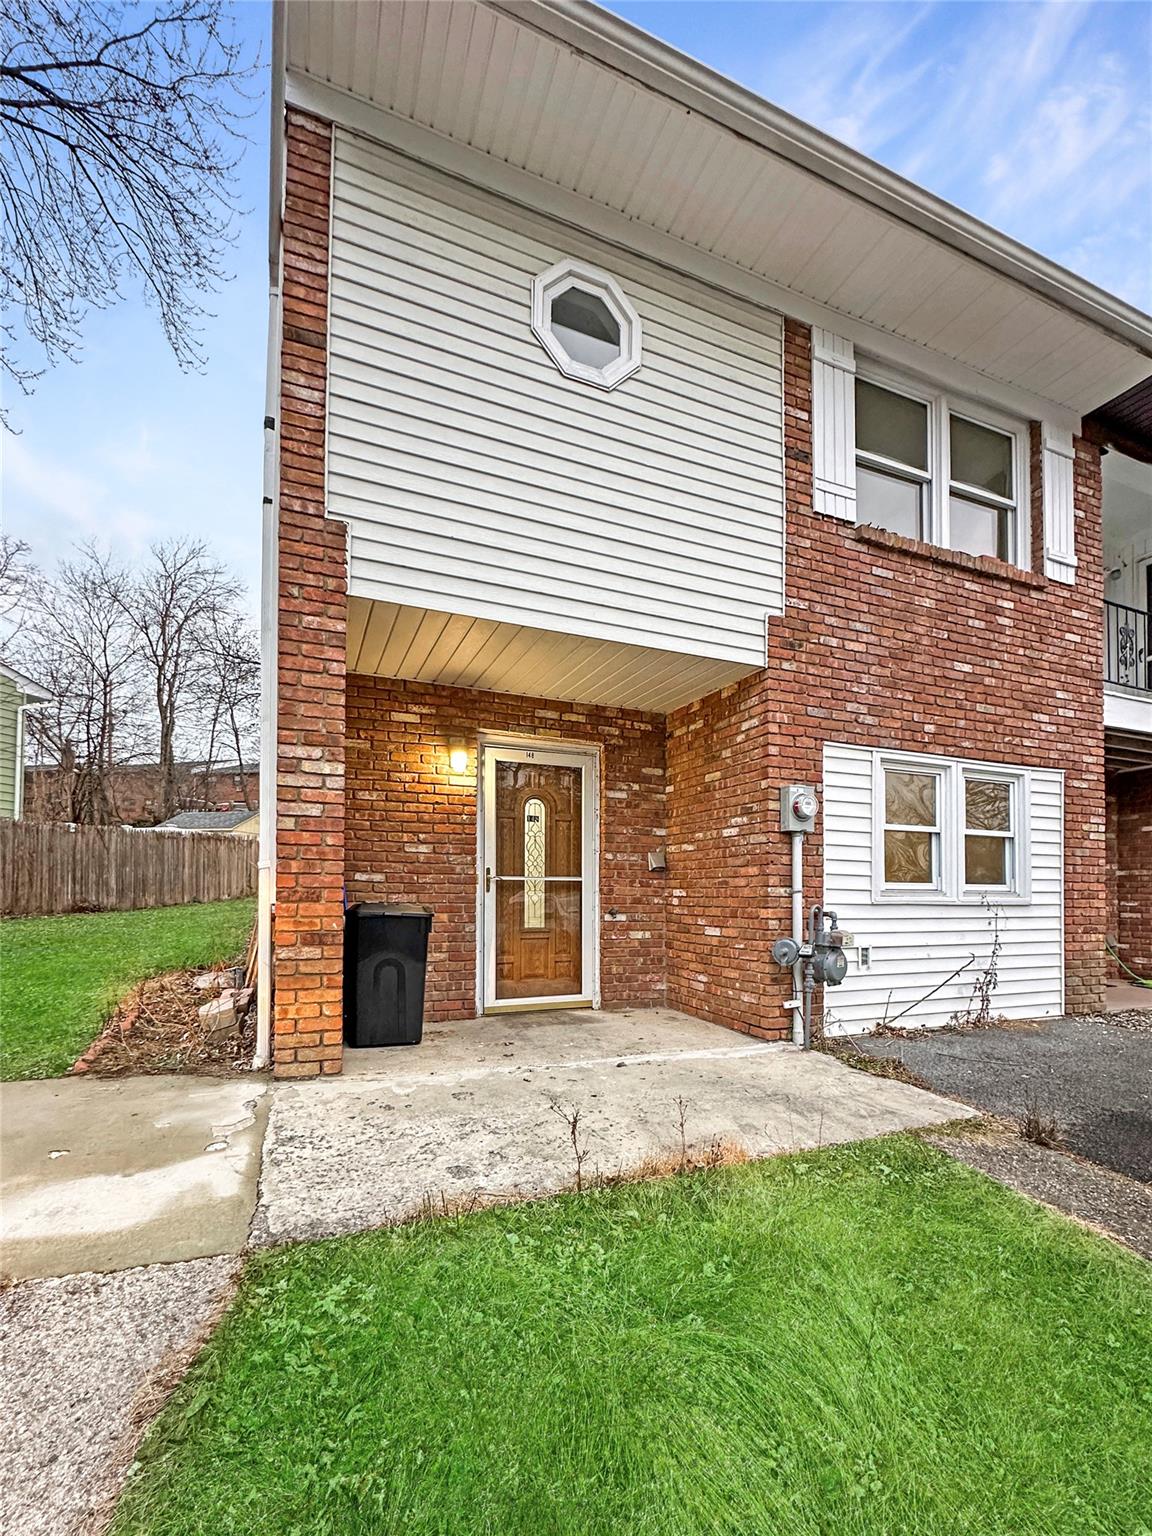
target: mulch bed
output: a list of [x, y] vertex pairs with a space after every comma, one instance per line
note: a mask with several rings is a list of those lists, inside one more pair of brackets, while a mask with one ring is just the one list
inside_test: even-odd
[[197, 1009], [215, 993], [197, 990], [191, 984], [198, 971], [184, 970], [161, 974], [141, 982], [124, 998], [100, 1035], [71, 1070], [108, 1078], [123, 1075], [183, 1073], [224, 1077], [249, 1070], [255, 1046], [255, 1005], [249, 1010], [236, 1035], [212, 1036], [203, 1030]]

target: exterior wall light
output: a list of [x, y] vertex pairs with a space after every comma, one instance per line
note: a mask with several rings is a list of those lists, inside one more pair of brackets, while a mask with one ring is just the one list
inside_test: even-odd
[[452, 736], [448, 742], [448, 756], [450, 772], [454, 775], [461, 775], [467, 772], [469, 761], [469, 754], [466, 742], [459, 736]]

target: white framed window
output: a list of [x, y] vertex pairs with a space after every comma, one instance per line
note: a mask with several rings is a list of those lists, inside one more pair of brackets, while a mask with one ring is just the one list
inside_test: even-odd
[[975, 555], [986, 555], [1027, 568], [1030, 562], [1027, 425], [979, 405], [935, 391], [871, 365], [858, 362], [855, 385], [857, 523], [885, 528], [912, 538]]
[[532, 329], [559, 370], [568, 377], [605, 389], [612, 389], [640, 368], [642, 357], [642, 327], [640, 317], [616, 281], [605, 272], [568, 259], [537, 275], [532, 284]]
[[886, 764], [883, 770], [884, 818], [883, 831], [883, 885], [889, 889], [909, 887], [912, 891], [939, 891], [941, 876], [941, 772], [933, 768], [918, 769], [906, 764]]
[[919, 901], [979, 902], [991, 896], [999, 901], [1019, 902], [1030, 900], [1028, 838], [1029, 775], [1027, 769], [912, 754], [874, 753], [873, 798], [873, 896], [878, 901]]
[[992, 771], [964, 770], [963, 775], [964, 797], [963, 875], [964, 889], [1012, 891], [1016, 887], [1019, 779], [1009, 776], [998, 776]]

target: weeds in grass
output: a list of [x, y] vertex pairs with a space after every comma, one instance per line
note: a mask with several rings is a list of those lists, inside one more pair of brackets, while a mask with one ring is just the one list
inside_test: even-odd
[[855, 1042], [844, 1037], [823, 1040], [818, 1048], [849, 1066], [870, 1075], [902, 1082], [918, 1088], [929, 1089], [930, 1084], [910, 1068], [899, 1057], [875, 1056], [861, 1050]]
[[753, 1160], [746, 1146], [732, 1139], [716, 1137], [700, 1147], [693, 1147], [685, 1142], [678, 1151], [652, 1154], [627, 1168], [622, 1166], [610, 1174], [598, 1173], [590, 1187], [605, 1189], [669, 1178], [679, 1174], [700, 1172], [713, 1169], [740, 1165]]
[[579, 1129], [582, 1111], [579, 1107], [566, 1108], [558, 1101], [553, 1101], [549, 1108], [567, 1125], [575, 1166], [575, 1188], [578, 1193], [583, 1191], [583, 1168], [587, 1155], [587, 1146], [580, 1141]]
[[1058, 1122], [1054, 1114], [1041, 1108], [1036, 1101], [1029, 1101], [1018, 1120], [1019, 1134], [1023, 1139], [1043, 1148], [1059, 1149], [1063, 1144]]

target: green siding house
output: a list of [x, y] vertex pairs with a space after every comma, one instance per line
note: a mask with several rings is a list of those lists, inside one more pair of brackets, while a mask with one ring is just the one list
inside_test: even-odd
[[48, 700], [50, 695], [35, 683], [4, 663], [0, 663], [0, 820], [19, 819], [22, 810], [25, 742], [24, 713], [27, 707]]

